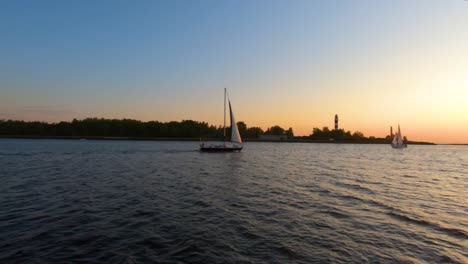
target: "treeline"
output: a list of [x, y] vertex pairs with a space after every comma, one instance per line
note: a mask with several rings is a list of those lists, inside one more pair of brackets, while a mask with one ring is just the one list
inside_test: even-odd
[[265, 131], [259, 127], [252, 127], [248, 128], [246, 124], [242, 121], [237, 123], [238, 128], [240, 133], [242, 137], [249, 138], [257, 138], [261, 136], [259, 135], [268, 135], [287, 136], [288, 138], [292, 138], [294, 137], [294, 133], [292, 128], [287, 129], [287, 130], [277, 125], [273, 126], [269, 128]]
[[[57, 136], [90, 137], [94, 136], [111, 137], [156, 137], [179, 138], [223, 138], [223, 127], [211, 125], [205, 122], [201, 122], [190, 120], [184, 120], [180, 122], [173, 121], [169, 122], [150, 121], [146, 122], [130, 119], [115, 119], [93, 118], [87, 118], [82, 120], [74, 119], [70, 122], [64, 122], [52, 123], [32, 121], [32, 122], [12, 120], [0, 120], [0, 135], [33, 136]], [[261, 135], [266, 134], [294, 136], [291, 128], [286, 130], [278, 126], [273, 126], [265, 131], [258, 127], [249, 127], [243, 122], [238, 122], [239, 132], [243, 138], [257, 138]], [[230, 136], [230, 129], [225, 132]]]
[[[358, 131], [351, 133], [350, 131], [346, 131], [343, 129], [334, 130], [336, 129], [331, 130], [327, 127], [322, 128], [324, 129], [314, 128], [311, 135], [305, 138], [316, 140], [340, 141], [349, 142], [361, 142], [384, 143], [388, 143], [392, 140], [389, 135], [384, 138], [377, 138], [372, 136], [368, 137], [364, 136], [363, 132]], [[406, 137], [404, 137], [404, 141], [408, 141]]]
[[[0, 120], [0, 135], [7, 136], [36, 136], [59, 137], [113, 137], [184, 138], [212, 138], [223, 139], [223, 127], [211, 125], [205, 122], [189, 120], [165, 122], [153, 121], [149, 121], [145, 122], [132, 119], [115, 119], [93, 118], [87, 118], [82, 120], [74, 119], [70, 122], [64, 122], [52, 123], [32, 121], [31, 122], [14, 120]], [[367, 137], [362, 133], [358, 131], [352, 133], [343, 129], [331, 130], [327, 127], [321, 129], [314, 128], [311, 135], [302, 137], [294, 137], [293, 128], [285, 129], [277, 125], [271, 127], [264, 130], [259, 127], [249, 127], [244, 122], [240, 121], [237, 125], [242, 138], [247, 139], [256, 139], [263, 135], [271, 135], [284, 136], [289, 139], [297, 139], [319, 141], [356, 142], [383, 143], [389, 143], [392, 139], [388, 136], [384, 138]], [[226, 131], [226, 135], [230, 136], [230, 127]], [[407, 141], [406, 136], [403, 141]]]

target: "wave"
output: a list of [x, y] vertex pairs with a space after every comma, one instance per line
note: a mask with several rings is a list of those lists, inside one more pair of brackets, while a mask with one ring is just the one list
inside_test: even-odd
[[24, 156], [24, 157], [44, 154], [46, 155], [51, 153], [49, 152], [24, 152], [8, 153], [1, 153], [0, 151], [0, 155], [5, 156]]
[[354, 184], [339, 182], [335, 184], [338, 186], [340, 186], [349, 189], [363, 191], [369, 194], [374, 194], [376, 193], [372, 190], [366, 187], [362, 186], [358, 184]]
[[[439, 224], [435, 223], [422, 219], [414, 217], [409, 216], [409, 214], [402, 211], [396, 208], [378, 201], [374, 200], [361, 198], [353, 195], [338, 195], [338, 197], [347, 199], [351, 199], [366, 203], [380, 208], [386, 210], [388, 215], [399, 220], [415, 224], [422, 226], [429, 227], [439, 231], [456, 238], [464, 239], [468, 239], [468, 232], [461, 229], [450, 227], [446, 227]], [[331, 212], [332, 213], [326, 212], [332, 215], [335, 213]], [[336, 214], [336, 216], [340, 216]]]
[[460, 229], [441, 226], [440, 224], [435, 223], [425, 220], [412, 217], [411, 218], [408, 214], [404, 214], [403, 212], [398, 213], [394, 211], [393, 211], [386, 213], [390, 216], [396, 219], [406, 222], [416, 224], [421, 226], [430, 227], [434, 229], [445, 233], [453, 237], [464, 239], [468, 239], [468, 233], [463, 230]]
[[439, 259], [439, 263], [447, 263], [460, 264], [464, 264], [462, 263], [466, 264], [466, 262], [460, 261], [457, 260], [452, 257], [448, 256], [445, 254], [441, 255], [440, 255]]
[[322, 212], [330, 215], [336, 218], [341, 219], [350, 218], [350, 215], [336, 211], [328, 210], [326, 211], [322, 211]]

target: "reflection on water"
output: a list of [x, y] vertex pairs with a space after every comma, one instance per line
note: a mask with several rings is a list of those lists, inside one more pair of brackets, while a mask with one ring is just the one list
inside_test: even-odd
[[196, 142], [83, 141], [51, 140], [0, 140], [0, 262], [17, 262], [24, 263], [80, 261], [85, 262], [225, 262], [304, 263], [395, 262], [418, 263], [466, 262], [468, 234], [467, 212], [468, 148], [460, 146], [414, 146], [401, 150], [382, 145], [247, 143], [241, 153], [200, 153]]

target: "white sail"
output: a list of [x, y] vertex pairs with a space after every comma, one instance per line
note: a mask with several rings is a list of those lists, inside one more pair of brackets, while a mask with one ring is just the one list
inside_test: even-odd
[[397, 141], [397, 145], [399, 146], [403, 145], [403, 140], [400, 134], [398, 134]]
[[392, 143], [393, 145], [397, 145], [398, 143], [397, 144], [398, 139], [397, 141], [398, 134], [396, 134], [393, 139]]
[[230, 115], [231, 123], [231, 141], [233, 142], [242, 143], [242, 141], [237, 125], [232, 109], [230, 101], [229, 102]]
[[400, 134], [398, 133], [396, 133], [392, 142], [392, 145], [395, 147], [401, 147], [403, 144], [403, 140]]
[[407, 146], [404, 142], [402, 137], [401, 134], [400, 126], [398, 124], [398, 131], [395, 135], [391, 143], [392, 147], [397, 148], [406, 148]]
[[400, 125], [398, 125], [398, 129], [397, 140], [397, 144], [398, 146], [402, 146], [403, 144], [403, 139], [401, 135]]

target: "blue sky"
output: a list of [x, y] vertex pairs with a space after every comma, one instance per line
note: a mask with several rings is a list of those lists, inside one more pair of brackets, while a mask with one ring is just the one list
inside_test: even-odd
[[[464, 71], [467, 46], [468, 2], [460, 0], [409, 1], [1, 1], [0, 9], [0, 118], [55, 121], [92, 116], [162, 121], [192, 119], [218, 124], [222, 121], [222, 89], [228, 87], [239, 120], [244, 120], [249, 125], [267, 126], [277, 124], [294, 128], [301, 134], [306, 134], [314, 127], [328, 125], [336, 111], [343, 116], [348, 129], [357, 130], [372, 134], [385, 133], [389, 125], [398, 122], [408, 122], [440, 106], [431, 99], [443, 88], [450, 93], [459, 93], [466, 82], [463, 78], [451, 87], [433, 88], [435, 95], [416, 105], [416, 113], [412, 115], [378, 108], [383, 104], [364, 106], [368, 102], [384, 102], [389, 88], [412, 97], [417, 102], [422, 91], [430, 86], [426, 82], [429, 78], [431, 84], [449, 78], [444, 75], [431, 80], [434, 73], [447, 72], [451, 80], [459, 78], [455, 73]], [[468, 114], [459, 98], [447, 97], [445, 103], [457, 106], [444, 114]], [[417, 124], [418, 129], [446, 125], [446, 123], [422, 122]], [[468, 126], [453, 125], [455, 133], [463, 133]], [[393, 108], [409, 108], [405, 104]]]

